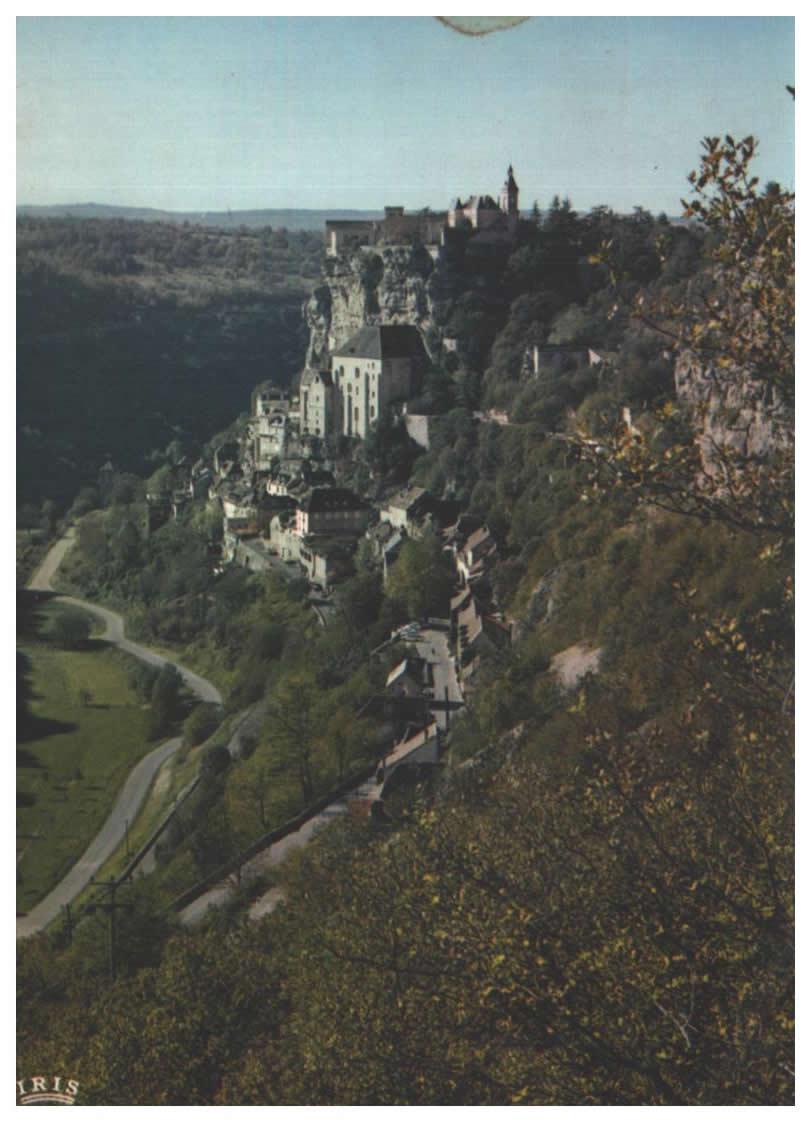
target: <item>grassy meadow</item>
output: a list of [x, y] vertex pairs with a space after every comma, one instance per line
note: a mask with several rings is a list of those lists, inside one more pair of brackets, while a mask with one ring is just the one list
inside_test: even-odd
[[121, 653], [91, 639], [81, 650], [60, 650], [43, 639], [28, 636], [17, 647], [27, 662], [24, 677], [27, 684], [27, 713], [18, 722], [17, 794], [17, 911], [25, 913], [54, 886], [86, 848], [103, 823], [132, 766], [153, 746], [147, 740], [147, 712], [128, 683], [131, 661]]

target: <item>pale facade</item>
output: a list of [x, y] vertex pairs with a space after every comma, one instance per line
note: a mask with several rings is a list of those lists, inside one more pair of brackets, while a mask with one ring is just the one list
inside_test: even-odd
[[328, 220], [326, 224], [326, 251], [328, 256], [337, 256], [344, 252], [352, 252], [365, 247], [408, 244], [416, 240], [427, 246], [439, 246], [446, 221], [445, 212], [433, 212], [428, 209], [407, 215], [403, 206], [385, 206], [383, 219], [357, 220]]
[[503, 224], [505, 216], [511, 229], [517, 221], [519, 213], [518, 203], [519, 189], [515, 180], [511, 164], [505, 182], [502, 188], [497, 203], [490, 195], [470, 196], [464, 203], [459, 199], [454, 200], [449, 208], [447, 221], [450, 228], [469, 226], [475, 229], [486, 229]]
[[257, 470], [268, 471], [274, 459], [282, 457], [288, 452], [291, 441], [298, 436], [299, 418], [298, 403], [269, 383], [263, 383], [255, 389], [252, 395], [251, 419], [249, 428], [254, 464]]
[[341, 416], [339, 395], [330, 371], [318, 371], [308, 368], [302, 373], [299, 394], [302, 433], [322, 438], [339, 426]]
[[423, 368], [427, 357], [418, 329], [412, 325], [381, 325], [364, 327], [344, 345], [336, 350], [332, 358], [332, 380], [339, 393], [341, 431], [348, 436], [364, 437], [390, 404], [410, 397], [418, 374]]

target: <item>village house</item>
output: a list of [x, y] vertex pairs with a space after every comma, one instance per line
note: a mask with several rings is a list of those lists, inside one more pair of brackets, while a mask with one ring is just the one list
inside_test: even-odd
[[353, 573], [356, 538], [352, 536], [335, 537], [303, 536], [297, 533], [291, 515], [277, 514], [270, 519], [268, 548], [277, 554], [283, 562], [299, 564], [310, 582], [326, 590]]
[[286, 494], [271, 494], [266, 491], [262, 491], [257, 495], [256, 508], [257, 512], [256, 519], [258, 532], [267, 536], [269, 532], [270, 521], [276, 514], [292, 514], [296, 508], [296, 500], [293, 496]]
[[255, 523], [257, 512], [256, 502], [251, 488], [246, 488], [237, 493], [231, 492], [223, 495], [221, 501], [224, 518], [230, 522]]
[[313, 466], [312, 459], [288, 457], [273, 463], [269, 476], [265, 481], [265, 488], [269, 496], [293, 496], [300, 499], [310, 487], [335, 487], [335, 474], [326, 467]]
[[269, 525], [269, 546], [284, 562], [295, 562], [301, 565], [311, 582], [326, 588], [354, 572], [354, 555], [358, 538], [363, 534], [368, 524], [370, 509], [363, 499], [347, 489], [334, 487], [319, 487], [308, 491], [296, 500], [292, 510], [272, 515]]
[[444, 533], [446, 529], [455, 523], [459, 514], [459, 503], [454, 500], [439, 499], [423, 488], [417, 486], [401, 490], [389, 498], [380, 508], [381, 524], [388, 523], [392, 528], [400, 530], [412, 538], [419, 538], [431, 531]]
[[257, 538], [258, 534], [258, 528], [255, 520], [249, 521], [242, 519], [229, 519], [224, 519], [222, 549], [222, 558], [224, 562], [229, 563], [235, 560], [237, 549], [240, 543]]
[[331, 589], [335, 584], [354, 575], [354, 541], [350, 542], [335, 540], [323, 540], [315, 538], [299, 539], [298, 556], [297, 560], [302, 566], [310, 583], [316, 585], [325, 590]]
[[340, 429], [341, 421], [341, 406], [340, 395], [330, 370], [316, 370], [308, 367], [303, 372], [300, 379], [299, 396], [302, 434], [315, 436], [321, 438]]
[[386, 683], [386, 693], [391, 697], [404, 698], [415, 698], [425, 696], [426, 692], [432, 693], [433, 687], [433, 672], [430, 664], [425, 659], [417, 657], [408, 657], [390, 671]]
[[497, 558], [498, 554], [497, 546], [487, 526], [482, 525], [467, 536], [455, 552], [455, 559], [458, 576], [464, 585], [474, 585], [485, 576], [488, 568]]
[[455, 654], [455, 660], [462, 685], [475, 671], [482, 655], [492, 653], [509, 645], [511, 640], [510, 627], [493, 615], [487, 613], [471, 588], [467, 587], [455, 595], [450, 602], [450, 630], [449, 641]]
[[376, 422], [390, 404], [411, 396], [428, 364], [428, 358], [420, 332], [414, 325], [389, 325], [365, 326], [332, 354], [332, 379], [340, 394], [340, 412], [343, 435], [365, 437], [371, 425]]
[[302, 537], [317, 534], [361, 536], [364, 532], [369, 520], [370, 509], [367, 503], [353, 492], [345, 488], [329, 487], [322, 487], [311, 490], [297, 505], [295, 527], [295, 533]]
[[426, 511], [430, 497], [426, 489], [415, 486], [401, 490], [386, 501], [386, 505], [380, 508], [380, 515], [381, 521], [386, 521], [396, 528], [405, 528], [412, 534], [412, 529], [418, 522]]
[[268, 381], [256, 387], [252, 394], [251, 405], [251, 418], [248, 425], [247, 439], [253, 464], [257, 471], [268, 471], [274, 459], [284, 456], [292, 451], [291, 444], [298, 439], [300, 418], [297, 398], [291, 398]]

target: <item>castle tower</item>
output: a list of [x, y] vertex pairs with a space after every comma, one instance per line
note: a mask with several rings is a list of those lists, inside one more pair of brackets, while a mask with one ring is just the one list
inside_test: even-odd
[[512, 217], [517, 218], [519, 212], [518, 205], [519, 188], [515, 180], [512, 165], [510, 165], [507, 174], [507, 178], [503, 186], [499, 199], [499, 207], [506, 214]]

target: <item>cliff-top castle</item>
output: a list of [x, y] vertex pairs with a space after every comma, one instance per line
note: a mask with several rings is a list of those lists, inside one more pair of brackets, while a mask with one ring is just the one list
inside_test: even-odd
[[413, 214], [406, 214], [403, 206], [386, 206], [381, 220], [334, 220], [326, 222], [326, 252], [329, 257], [364, 247], [407, 243], [417, 240], [427, 247], [443, 247], [452, 236], [448, 231], [500, 229], [509, 234], [514, 232], [519, 216], [519, 190], [511, 165], [497, 201], [490, 195], [472, 195], [463, 203], [460, 196], [452, 201], [447, 211], [432, 211], [428, 208]]
[[[414, 322], [364, 324], [328, 348], [328, 354], [310, 361], [301, 374], [298, 397], [278, 396], [275, 390], [259, 387], [252, 403], [252, 439], [254, 463], [263, 471], [299, 439], [320, 438], [336, 433], [363, 438], [389, 407], [414, 395], [430, 362], [420, 330]], [[382, 220], [326, 222], [326, 251], [328, 258], [378, 246], [408, 246], [417, 241], [434, 250], [481, 230], [511, 238], [519, 220], [519, 190], [511, 165], [497, 201], [487, 194], [453, 199], [447, 211], [406, 214], [403, 207], [387, 206]]]

